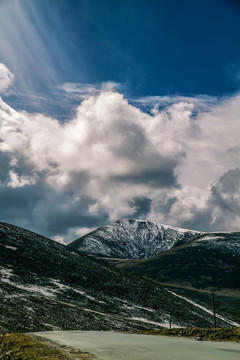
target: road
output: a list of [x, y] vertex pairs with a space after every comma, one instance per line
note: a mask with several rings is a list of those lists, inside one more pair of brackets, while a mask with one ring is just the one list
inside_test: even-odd
[[98, 331], [54, 331], [52, 332], [44, 332], [34, 333], [34, 335], [43, 337], [53, 341], [61, 345], [65, 345], [79, 349], [83, 352], [88, 352], [96, 356], [96, 360], [187, 360], [240, 360], [240, 344], [236, 343], [211, 342], [180, 338], [174, 338], [163, 336], [159, 336], [119, 333]]

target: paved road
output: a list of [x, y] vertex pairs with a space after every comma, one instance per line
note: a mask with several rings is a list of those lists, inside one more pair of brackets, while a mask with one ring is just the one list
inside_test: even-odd
[[189, 339], [179, 338], [173, 338], [162, 336], [139, 335], [109, 332], [85, 331], [56, 331], [52, 332], [40, 332], [35, 334], [61, 344], [77, 348], [84, 352], [88, 352], [95, 355], [97, 360], [240, 360], [240, 344], [236, 343], [221, 343], [215, 342], [197, 341]]

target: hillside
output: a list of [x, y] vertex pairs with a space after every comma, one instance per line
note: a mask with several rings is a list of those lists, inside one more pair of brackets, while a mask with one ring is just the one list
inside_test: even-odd
[[118, 263], [117, 267], [124, 269], [132, 273], [154, 279], [168, 286], [186, 296], [189, 296], [204, 301], [211, 298], [209, 293], [213, 290], [217, 292], [217, 300], [220, 309], [228, 311], [240, 321], [240, 313], [239, 309], [240, 301], [240, 284], [239, 280], [240, 268], [240, 233], [211, 233], [199, 236], [198, 238], [151, 258], [137, 261], [129, 261]]
[[[170, 319], [174, 326], [205, 327], [212, 327], [212, 315], [210, 311], [171, 293], [153, 282], [137, 278], [112, 267], [107, 264], [89, 257], [70, 248], [28, 231], [12, 225], [0, 223], [0, 331], [29, 331], [71, 329], [94, 330], [125, 330], [132, 331], [164, 327], [168, 327]], [[235, 323], [225, 318], [221, 318], [220, 323], [224, 326], [231, 326]]]
[[163, 225], [144, 220], [124, 219], [108, 225], [101, 227], [90, 233], [76, 240], [68, 245], [70, 247], [96, 257], [102, 257], [126, 259], [142, 259], [150, 257], [184, 243], [202, 234], [195, 231], [185, 230]]

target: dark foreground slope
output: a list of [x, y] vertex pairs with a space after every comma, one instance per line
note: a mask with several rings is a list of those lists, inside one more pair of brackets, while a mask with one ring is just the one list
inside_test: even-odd
[[144, 220], [124, 219], [105, 226], [101, 227], [67, 245], [72, 248], [96, 257], [101, 257], [127, 259], [141, 259], [150, 257], [184, 243], [202, 234], [196, 231], [186, 230], [163, 225]]
[[231, 313], [240, 322], [240, 233], [212, 233], [200, 236], [196, 239], [151, 258], [145, 260], [124, 262], [117, 265], [122, 268], [137, 275], [145, 276], [166, 284], [186, 295], [205, 301], [211, 301], [210, 293], [213, 289], [218, 295], [216, 298], [220, 308]]
[[[117, 329], [122, 330], [139, 330], [155, 328], [168, 325], [170, 317], [173, 324], [179, 326], [189, 326], [208, 327], [212, 325], [212, 317], [210, 313], [170, 293], [152, 282], [136, 278], [112, 267], [53, 241], [12, 225], [0, 223], [0, 330], [15, 331], [28, 331], [60, 329], [105, 330]], [[223, 319], [220, 323], [224, 326], [231, 326], [231, 322]]]

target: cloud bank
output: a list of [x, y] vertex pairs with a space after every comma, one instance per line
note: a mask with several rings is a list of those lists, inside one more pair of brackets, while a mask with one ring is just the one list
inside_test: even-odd
[[0, 104], [0, 160], [1, 164], [0, 179], [1, 219], [29, 228], [62, 241], [64, 237], [68, 241], [98, 226], [125, 217], [145, 218], [170, 225], [209, 231], [220, 230], [240, 230], [240, 145], [239, 141], [240, 125], [240, 96], [234, 96], [228, 99], [190, 98], [172, 99], [155, 105], [150, 111], [141, 111], [141, 105], [131, 105], [123, 95], [110, 87], [95, 90], [92, 85], [89, 96], [80, 103], [72, 119], [63, 123], [54, 118], [38, 113], [17, 112], [1, 99]]

